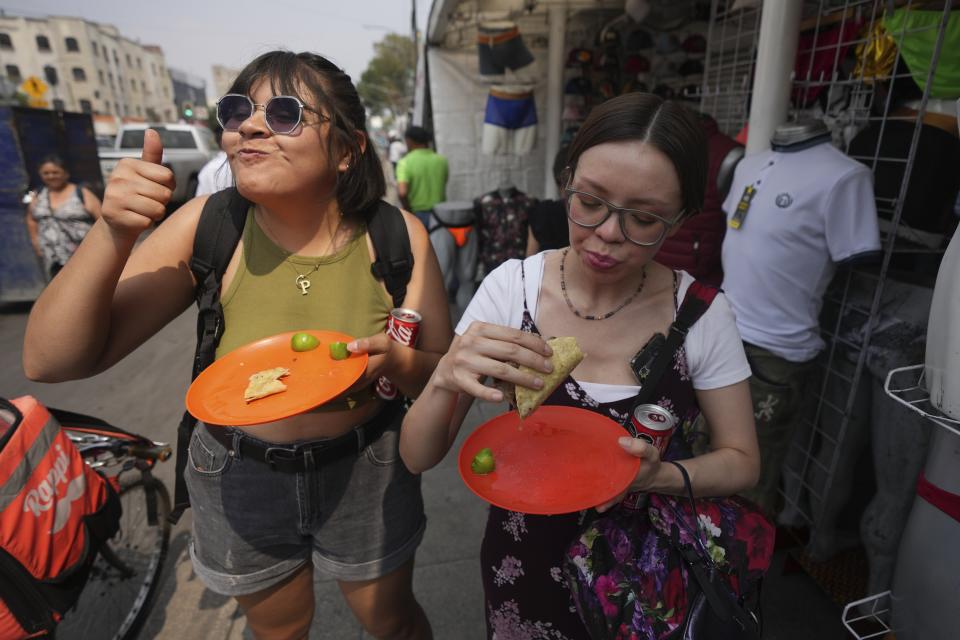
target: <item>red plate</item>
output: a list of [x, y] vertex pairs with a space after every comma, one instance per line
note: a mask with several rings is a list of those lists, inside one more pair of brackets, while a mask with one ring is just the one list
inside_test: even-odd
[[[351, 342], [352, 336], [333, 331], [305, 330], [320, 340], [320, 344], [315, 350], [294, 352], [289, 343], [296, 331], [286, 332], [239, 347], [216, 361], [202, 372], [191, 385], [186, 396], [186, 408], [197, 419], [212, 425], [251, 425], [275, 421], [310, 410], [340, 395], [358, 380], [366, 370], [368, 355], [351, 354], [349, 358], [338, 361], [329, 357], [330, 342]], [[286, 391], [249, 402], [242, 397], [253, 373], [277, 367], [287, 367], [291, 373], [280, 380], [288, 387]]]
[[[611, 500], [627, 489], [639, 469], [640, 459], [626, 453], [617, 442], [618, 438], [629, 434], [618, 423], [597, 413], [585, 409], [555, 406], [542, 406], [521, 423], [516, 410], [500, 415], [479, 426], [465, 441], [459, 453], [459, 472], [466, 485], [483, 500], [508, 510], [532, 514], [549, 515], [576, 512]], [[477, 452], [486, 447], [492, 450], [496, 467], [490, 474], [478, 475], [471, 470], [471, 463]]]

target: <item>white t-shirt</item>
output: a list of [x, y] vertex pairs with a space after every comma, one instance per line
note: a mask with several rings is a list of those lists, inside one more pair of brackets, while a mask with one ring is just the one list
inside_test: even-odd
[[[690, 329], [685, 340], [685, 347], [689, 375], [695, 389], [704, 390], [724, 387], [749, 378], [751, 374], [733, 314], [722, 292], [704, 314]], [[474, 320], [520, 329], [522, 323], [524, 295], [520, 259], [511, 259], [500, 265], [485, 278], [468, 306], [456, 328], [456, 333], [461, 336]], [[536, 322], [537, 306], [547, 252], [542, 252], [524, 260], [527, 306]], [[610, 402], [636, 395], [639, 386], [586, 383], [577, 381], [597, 402]], [[682, 300], [694, 278], [685, 272], [681, 272], [678, 300]], [[624, 354], [625, 361], [634, 355]], [[596, 329], [603, 330], [602, 321]]]
[[396, 140], [389, 144], [388, 151], [388, 158], [391, 163], [397, 163], [404, 155], [407, 151], [406, 143]]
[[203, 166], [198, 174], [198, 185], [195, 196], [211, 194], [233, 186], [233, 178], [231, 169], [225, 152], [221, 151]]
[[722, 251], [724, 288], [737, 319], [738, 328], [745, 341], [768, 350], [791, 362], [811, 361], [824, 346], [818, 326], [823, 294], [834, 274], [835, 264], [861, 254], [879, 251], [880, 245], [871, 170], [826, 143], [795, 152], [768, 151], [745, 157], [737, 166], [731, 189], [722, 207], [730, 220], [747, 186], [753, 185], [757, 189], [740, 229], [727, 228]]

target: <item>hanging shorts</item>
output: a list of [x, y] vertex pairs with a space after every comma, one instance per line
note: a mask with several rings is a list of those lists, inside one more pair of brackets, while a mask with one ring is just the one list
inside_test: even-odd
[[485, 113], [481, 144], [482, 153], [490, 155], [527, 155], [535, 147], [537, 131], [537, 116], [533, 90], [492, 87], [489, 93]]
[[534, 58], [523, 42], [522, 36], [515, 24], [508, 22], [480, 25], [477, 38], [478, 48], [479, 70], [481, 75], [499, 75], [505, 73], [506, 68], [513, 71], [526, 66], [533, 62]]

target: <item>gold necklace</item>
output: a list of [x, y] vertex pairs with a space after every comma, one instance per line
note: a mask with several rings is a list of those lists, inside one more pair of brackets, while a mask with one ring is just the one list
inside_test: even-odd
[[[306, 296], [312, 284], [308, 277], [319, 269], [323, 262], [321, 261], [317, 262], [310, 271], [304, 274], [300, 273], [290, 260], [290, 257], [295, 254], [284, 249], [276, 242], [276, 236], [269, 227], [264, 216], [261, 214], [260, 218], [266, 231], [268, 231], [277, 247], [286, 254], [284, 261], [296, 274], [295, 284], [300, 291], [302, 296]], [[343, 219], [343, 215], [341, 211], [339, 218], [338, 223], [331, 238], [330, 249], [334, 248], [341, 226]]]

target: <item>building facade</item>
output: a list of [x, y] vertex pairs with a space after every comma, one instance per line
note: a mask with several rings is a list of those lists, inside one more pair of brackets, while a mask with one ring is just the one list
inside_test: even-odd
[[36, 104], [52, 108], [147, 121], [175, 121], [177, 117], [172, 84], [162, 51], [159, 47], [142, 45], [120, 34], [116, 27], [73, 17], [52, 16], [41, 18], [0, 15], [0, 73], [13, 85], [18, 86], [29, 77], [39, 77], [47, 87]]
[[220, 65], [212, 65], [212, 73], [215, 95], [210, 98], [215, 101], [228, 92], [234, 81], [240, 73], [240, 69], [231, 68]]

